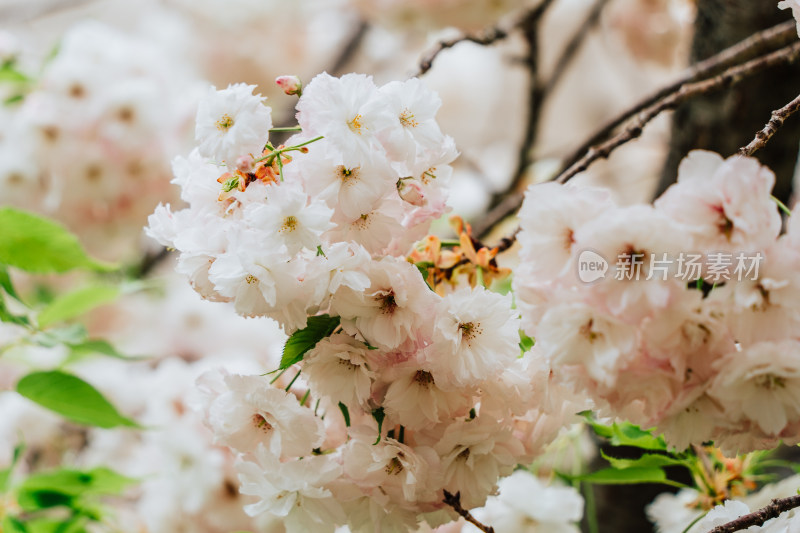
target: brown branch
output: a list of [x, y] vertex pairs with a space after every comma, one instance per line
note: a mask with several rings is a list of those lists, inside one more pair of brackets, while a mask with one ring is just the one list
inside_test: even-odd
[[730, 68], [712, 78], [682, 85], [678, 90], [666, 96], [640, 112], [625, 129], [607, 141], [591, 147], [584, 156], [560, 174], [554, 181], [564, 183], [579, 173], [584, 171], [594, 162], [599, 159], [605, 159], [618, 147], [640, 136], [645, 125], [662, 112], [674, 108], [681, 103], [699, 94], [705, 94], [735, 84], [748, 77], [778, 64], [794, 62], [800, 55], [800, 41], [771, 53]]
[[793, 496], [781, 499], [774, 499], [765, 507], [755, 512], [740, 517], [730, 522], [714, 528], [708, 533], [731, 533], [743, 530], [752, 526], [761, 526], [769, 519], [778, 517], [782, 513], [800, 506], [800, 495]]
[[675, 81], [669, 85], [657, 91], [623, 112], [609, 121], [569, 155], [564, 161], [562, 168], [568, 168], [573, 165], [594, 145], [608, 137], [614, 130], [634, 116], [676, 90], [686, 83], [696, 81], [707, 77], [713, 73], [741, 61], [745, 58], [751, 57], [790, 43], [796, 39], [796, 26], [794, 20], [790, 20], [757, 33], [709, 58], [694, 65]]
[[471, 42], [477, 44], [486, 46], [507, 38], [512, 31], [523, 27], [541, 18], [545, 11], [554, 0], [543, 0], [539, 5], [526, 11], [518, 20], [511, 24], [509, 28], [502, 28], [498, 26], [489, 27], [476, 34], [466, 34], [456, 38], [439, 41], [428, 53], [424, 54], [418, 65], [418, 70], [409, 77], [418, 77], [423, 75], [431, 69], [436, 58], [442, 51], [453, 47], [462, 42]]
[[360, 20], [357, 26], [348, 39], [330, 68], [330, 74], [333, 76], [338, 76], [342, 74], [344, 69], [360, 47], [369, 28], [368, 23], [364, 20]]
[[536, 140], [543, 101], [552, 93], [593, 26], [597, 24], [606, 0], [598, 0], [580, 26], [568, 42], [558, 59], [549, 79], [544, 84], [539, 78], [537, 67], [538, 61], [534, 55], [538, 53], [536, 39], [540, 17], [533, 20], [533, 26], [525, 29], [530, 52], [527, 64], [530, 71], [530, 83], [527, 126], [519, 150], [516, 167], [508, 186], [503, 190], [492, 195], [487, 214], [474, 225], [476, 236], [485, 237], [486, 233], [521, 204], [522, 194], [517, 190], [523, 181], [527, 170], [531, 163], [531, 150]]
[[[680, 86], [677, 90], [665, 96], [644, 109], [627, 128], [616, 136], [602, 144], [590, 147], [585, 155], [566, 170], [556, 177], [555, 182], [564, 183], [580, 172], [584, 171], [590, 164], [598, 159], [607, 157], [617, 147], [640, 136], [645, 125], [662, 111], [673, 108], [683, 101], [699, 94], [707, 93], [738, 82], [761, 71], [778, 64], [797, 60], [800, 55], [800, 41], [793, 44], [729, 69], [709, 79]], [[517, 210], [522, 205], [523, 195], [519, 194], [508, 197], [506, 203], [489, 212], [485, 218], [488, 223], [480, 225], [480, 229], [487, 230], [507, 216]]]
[[555, 87], [559, 82], [565, 71], [576, 55], [581, 46], [592, 29], [596, 26], [599, 21], [602, 11], [606, 4], [606, 0], [597, 0], [586, 18], [567, 44], [559, 57], [547, 83], [544, 89], [544, 93], [548, 95], [552, 93]]
[[786, 119], [800, 109], [800, 94], [796, 98], [782, 108], [773, 111], [770, 119], [763, 129], [757, 132], [753, 140], [746, 146], [739, 149], [738, 154], [746, 156], [751, 156], [757, 151], [765, 146], [771, 138], [783, 124]]
[[462, 507], [460, 500], [460, 492], [458, 492], [454, 495], [445, 490], [444, 493], [444, 498], [443, 502], [453, 508], [456, 513], [485, 533], [494, 533], [494, 529], [490, 526], [486, 526], [473, 517], [467, 510]]

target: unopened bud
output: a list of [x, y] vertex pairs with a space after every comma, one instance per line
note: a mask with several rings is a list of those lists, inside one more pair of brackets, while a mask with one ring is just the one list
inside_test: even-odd
[[236, 163], [236, 168], [244, 173], [252, 172], [254, 164], [254, 159], [252, 155], [244, 155], [237, 158]]
[[290, 95], [302, 95], [302, 83], [299, 77], [292, 75], [278, 76], [275, 81], [281, 87], [285, 94]]

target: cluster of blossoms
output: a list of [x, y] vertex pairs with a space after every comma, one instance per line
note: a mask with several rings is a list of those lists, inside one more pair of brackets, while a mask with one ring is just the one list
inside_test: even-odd
[[615, 206], [604, 191], [551, 184], [531, 187], [520, 215], [521, 264], [513, 280], [524, 331], [536, 339], [536, 348], [550, 363], [557, 378], [590, 398], [601, 414], [625, 419], [645, 427], [657, 426], [670, 444], [680, 449], [712, 440], [728, 454], [775, 447], [779, 441], [800, 442], [800, 315], [798, 308], [800, 244], [796, 217], [790, 217], [786, 234], [779, 236], [782, 219], [770, 194], [775, 175], [753, 159], [737, 156], [724, 160], [715, 153], [694, 151], [680, 164], [678, 181], [651, 205]]
[[3, 192], [1, 201], [54, 216], [78, 233], [96, 251], [111, 257], [116, 251], [108, 247], [140, 239], [142, 222], [159, 198], [169, 197], [170, 154], [180, 150], [186, 141], [195, 92], [189, 75], [176, 66], [159, 48], [139, 37], [127, 36], [98, 23], [84, 23], [74, 27], [64, 35], [56, 55], [44, 65], [40, 75], [15, 95], [22, 100], [4, 107], [0, 111], [5, 127], [0, 137], [0, 186]]
[[210, 92], [198, 111], [197, 136], [200, 145], [188, 158], [175, 161], [176, 180], [190, 208], [175, 212], [162, 205], [151, 218], [148, 232], [163, 244], [180, 251], [178, 270], [188, 275], [196, 291], [209, 300], [230, 302], [242, 316], [270, 316], [299, 339], [315, 337], [288, 387], [271, 386], [269, 377], [211, 373], [201, 378], [207, 421], [218, 441], [238, 451], [241, 492], [257, 497], [245, 510], [252, 515], [267, 513], [283, 517], [288, 531], [330, 531], [345, 523], [354, 531], [405, 531], [423, 522], [434, 525], [454, 519], [455, 513], [445, 505], [446, 493], [457, 495], [465, 509], [480, 506], [495, 489], [498, 478], [510, 474], [518, 463], [527, 464], [563, 425], [570, 402], [553, 401], [552, 409], [544, 408], [550, 370], [519, 348], [519, 320], [508, 296], [455, 280], [445, 295], [430, 290], [417, 267], [404, 257], [446, 208], [447, 183], [455, 147], [434, 122], [439, 99], [416, 79], [376, 87], [368, 76], [350, 74], [338, 79], [322, 73], [301, 90], [297, 118], [303, 132], [276, 147], [269, 143], [270, 111], [248, 85]]

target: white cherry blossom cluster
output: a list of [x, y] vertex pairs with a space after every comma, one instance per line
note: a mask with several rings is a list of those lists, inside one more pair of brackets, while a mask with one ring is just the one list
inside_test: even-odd
[[[773, 447], [781, 440], [788, 443], [800, 442], [800, 292], [800, 230], [796, 216], [790, 217], [786, 234], [780, 236], [781, 219], [776, 202], [769, 196], [775, 180], [773, 173], [754, 159], [736, 156], [725, 160], [712, 152], [694, 151], [680, 164], [678, 181], [651, 205], [615, 206], [603, 190], [548, 184], [531, 187], [521, 211], [521, 262], [514, 279], [516, 300], [522, 314], [522, 328], [536, 340], [536, 349], [548, 360], [559, 379], [591, 398], [601, 413], [663, 431], [668, 442], [679, 449], [712, 440], [728, 454]], [[687, 277], [687, 257], [700, 257], [697, 270]], [[720, 270], [719, 258], [727, 258], [729, 275]], [[609, 270], [586, 270], [589, 263], [603, 265]]]
[[95, 252], [110, 257], [118, 251], [110, 248], [140, 237], [142, 222], [158, 200], [169, 196], [169, 162], [172, 154], [182, 149], [189, 132], [187, 125], [194, 99], [192, 78], [156, 46], [137, 36], [122, 34], [102, 24], [86, 22], [73, 27], [63, 36], [57, 54], [43, 66], [40, 74], [21, 95], [23, 101], [6, 106], [0, 111], [5, 126], [0, 138], [0, 186], [3, 204], [9, 203], [55, 216], [83, 238]]
[[332, 326], [311, 343], [301, 362], [285, 370], [296, 375], [286, 387], [271, 386], [271, 376], [248, 376], [219, 372], [206, 374], [199, 382], [205, 397], [206, 418], [218, 441], [240, 453], [238, 468], [242, 493], [255, 497], [247, 513], [282, 517], [288, 531], [331, 531], [344, 524], [354, 531], [406, 531], [426, 522], [434, 526], [457, 517], [445, 503], [447, 493], [458, 496], [464, 508], [481, 507], [501, 476], [509, 475], [518, 464], [528, 464], [564, 425], [565, 414], [576, 413], [569, 401], [545, 401], [550, 369], [520, 349], [519, 320], [510, 296], [464, 285], [443, 296], [430, 289], [416, 266], [403, 257], [446, 209], [447, 183], [455, 152], [452, 141], [441, 133], [434, 119], [440, 100], [416, 79], [377, 87], [368, 76], [350, 74], [338, 79], [322, 73], [301, 90], [297, 118], [302, 132], [277, 147], [268, 142], [271, 119], [261, 97], [245, 84], [210, 92], [198, 111], [197, 136], [199, 146], [189, 157], [175, 162], [176, 179], [190, 208], [174, 212], [162, 205], [150, 219], [149, 233], [162, 243], [181, 252], [177, 269], [188, 275], [195, 289], [206, 299], [229, 302], [244, 316], [270, 316], [299, 337]]

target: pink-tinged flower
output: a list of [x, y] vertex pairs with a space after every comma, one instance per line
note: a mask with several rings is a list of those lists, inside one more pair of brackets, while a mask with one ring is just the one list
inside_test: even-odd
[[750, 421], [768, 435], [778, 436], [788, 424], [796, 423], [800, 418], [800, 342], [795, 340], [785, 340], [777, 342], [761, 342], [731, 353], [716, 363], [719, 372], [707, 393], [720, 402], [731, 421], [744, 419]]
[[446, 420], [455, 416], [465, 416], [472, 405], [472, 399], [469, 391], [459, 390], [446, 390], [441, 388], [430, 371], [413, 359], [397, 366], [392, 373], [391, 381], [385, 393], [382, 404], [385, 409], [387, 419], [412, 430], [420, 429]]
[[369, 367], [367, 355], [368, 347], [363, 343], [345, 334], [337, 333], [318, 342], [315, 347], [306, 354], [303, 360], [303, 374], [316, 397], [324, 396], [330, 398], [335, 404], [340, 402], [352, 409], [361, 408], [368, 409], [367, 405], [375, 373]]
[[525, 200], [519, 214], [521, 231], [518, 236], [518, 240], [522, 247], [520, 251], [521, 262], [525, 263], [530, 274], [541, 282], [556, 278], [568, 272], [572, 266], [576, 250], [575, 233], [579, 228], [605, 211], [614, 207], [610, 194], [606, 190], [553, 183], [545, 183], [530, 186], [525, 194]]
[[302, 533], [312, 531], [322, 533], [333, 533], [336, 527], [344, 523], [346, 517], [341, 505], [326, 486], [341, 476], [342, 469], [334, 456], [329, 455], [304, 457], [300, 460], [282, 462], [261, 443], [252, 456], [255, 461], [242, 460], [236, 466], [241, 484], [240, 493], [257, 497], [257, 502], [245, 506], [244, 510], [250, 516], [258, 516], [264, 513], [270, 513], [283, 519], [287, 533]]
[[776, 204], [769, 198], [776, 176], [767, 168], [762, 166], [753, 158], [734, 156], [724, 160], [718, 154], [711, 152], [694, 150], [680, 164], [678, 172], [678, 182], [669, 188], [655, 203], [656, 208], [671, 217], [689, 231], [692, 241], [697, 249], [708, 251], [752, 252], [765, 249], [775, 241], [781, 228], [781, 221]]
[[297, 105], [297, 119], [305, 135], [322, 135], [341, 155], [344, 165], [349, 169], [371, 160], [375, 152], [382, 155], [384, 151], [377, 136], [384, 130], [395, 126], [396, 121], [386, 106], [385, 101], [370, 77], [357, 74], [347, 74], [338, 79], [324, 73], [316, 76], [306, 87]]
[[684, 251], [688, 241], [685, 231], [669, 217], [649, 206], [636, 205], [628, 207], [610, 209], [597, 216], [592, 223], [582, 226], [575, 234], [575, 250], [592, 250], [608, 262], [608, 272], [587, 289], [597, 307], [604, 307], [617, 317], [631, 323], [636, 323], [656, 310], [666, 308], [678, 292], [684, 290], [686, 282], [677, 278], [674, 258]]
[[275, 83], [288, 95], [301, 95], [303, 84], [299, 77], [294, 75], [284, 75], [276, 78]]
[[271, 109], [263, 104], [265, 97], [251, 94], [255, 86], [243, 84], [236, 84], [218, 92], [213, 86], [198, 106], [196, 133], [201, 155], [214, 159], [219, 163], [224, 162], [233, 168], [239, 156], [250, 154], [260, 154], [268, 139], [269, 130], [272, 126]]
[[511, 307], [511, 295], [503, 296], [480, 287], [475, 289], [466, 288], [444, 296], [436, 307], [432, 346], [425, 356], [425, 361], [430, 367], [432, 373], [441, 384], [453, 387], [475, 386], [484, 381], [494, 379], [519, 356], [519, 320]]
[[342, 454], [344, 473], [350, 478], [367, 494], [386, 494], [391, 502], [402, 507], [407, 507], [418, 501], [427, 502], [437, 499], [437, 491], [440, 481], [439, 458], [432, 448], [421, 446], [412, 447], [391, 438], [383, 437], [376, 444], [376, 433], [366, 428], [354, 428], [351, 432], [351, 437]]
[[522, 443], [513, 436], [509, 428], [503, 426], [494, 420], [482, 416], [471, 420], [459, 420], [449, 425], [433, 447], [441, 458], [444, 481], [444, 488], [453, 494], [460, 492], [462, 504], [466, 509], [483, 505], [488, 495], [494, 490], [498, 478], [510, 474], [517, 462], [517, 458], [525, 452]]
[[324, 235], [330, 241], [351, 242], [359, 244], [372, 254], [377, 255], [385, 253], [393, 239], [401, 236], [404, 232], [404, 227], [398, 223], [403, 214], [400, 200], [396, 197], [384, 197], [371, 204], [364, 204], [360, 206], [360, 213], [355, 216], [347, 216], [342, 213], [335, 213], [332, 219], [336, 226]]
[[269, 452], [277, 457], [297, 457], [309, 455], [313, 449], [321, 445], [324, 438], [322, 422], [309, 407], [302, 407], [295, 396], [280, 389], [272, 388], [267, 377], [232, 375], [223, 370], [204, 374], [197, 381], [205, 397], [206, 422], [212, 430], [217, 441], [244, 453], [254, 453], [259, 445], [265, 445]]
[[585, 371], [592, 380], [609, 388], [614, 386], [620, 369], [636, 356], [636, 329], [585, 304], [575, 303], [553, 306], [541, 320], [536, 338], [536, 346], [550, 363], [557, 374], [561, 372], [561, 367], [575, 366]]
[[370, 286], [362, 292], [357, 292], [348, 287], [341, 287], [334, 295], [332, 301], [332, 309], [344, 319], [343, 325], [347, 331], [353, 326], [372, 345], [388, 350], [395, 349], [410, 338], [414, 338], [418, 332], [429, 328], [433, 308], [436, 304], [436, 296], [428, 288], [415, 266], [402, 259], [385, 257], [379, 261], [373, 261], [366, 265], [365, 271], [371, 280]]

